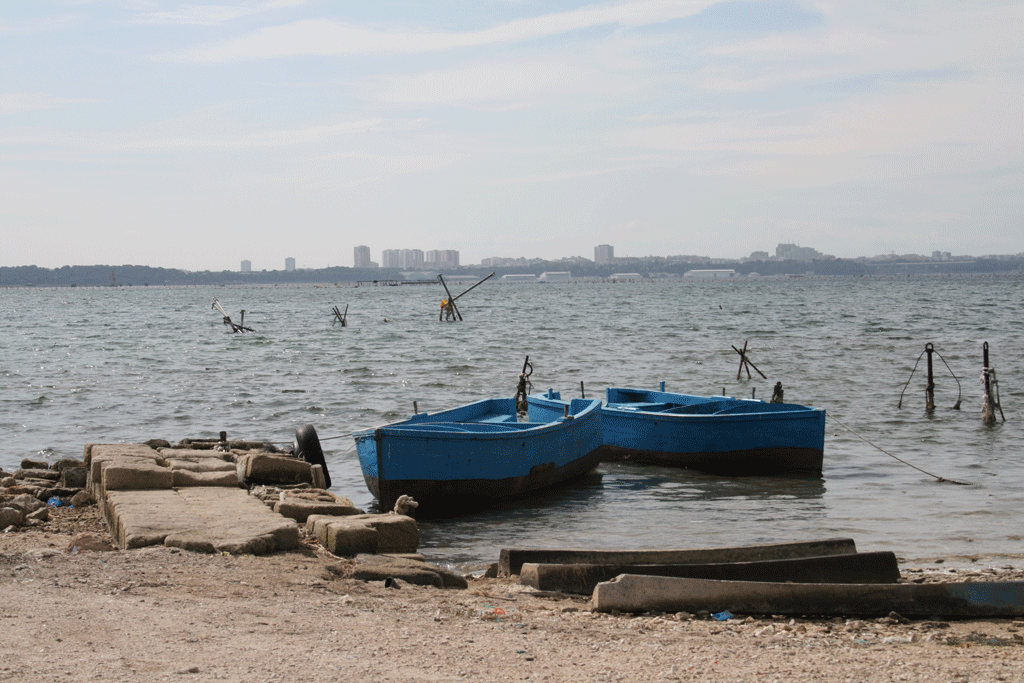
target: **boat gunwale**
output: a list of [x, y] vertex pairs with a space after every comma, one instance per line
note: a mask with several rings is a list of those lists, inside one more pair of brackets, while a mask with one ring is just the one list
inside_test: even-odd
[[[409, 423], [409, 419], [389, 423], [355, 432], [351, 435], [357, 442], [369, 438], [374, 438], [378, 435], [394, 438], [439, 438], [492, 440], [513, 439], [538, 434], [544, 431], [568, 429], [576, 422], [585, 423], [599, 416], [603, 407], [600, 399], [578, 399], [591, 403], [582, 410], [575, 414], [548, 422], [536, 422], [512, 423], [461, 422], [449, 420], [441, 422], [431, 422], [427, 419]], [[444, 414], [460, 408], [455, 408], [430, 415], [426, 413], [417, 413], [427, 418]], [[452, 430], [429, 428], [450, 425]], [[469, 425], [480, 425], [480, 429], [464, 428]], [[508, 430], [502, 430], [501, 426], [507, 426]]]

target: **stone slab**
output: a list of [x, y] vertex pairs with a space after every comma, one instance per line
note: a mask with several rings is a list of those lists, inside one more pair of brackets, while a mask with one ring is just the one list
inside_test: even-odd
[[152, 489], [167, 489], [172, 487], [173, 479], [171, 470], [152, 461], [119, 459], [107, 462], [106, 466], [102, 468], [101, 480], [101, 488], [106, 491]]
[[249, 453], [238, 457], [237, 466], [239, 481], [249, 484], [291, 485], [302, 484], [312, 484], [313, 480], [310, 463], [294, 458], [266, 453]]
[[209, 486], [239, 488], [239, 484], [233, 464], [230, 471], [194, 471], [186, 469], [171, 469], [172, 486], [176, 488], [191, 487], [205, 487]]
[[306, 523], [307, 531], [316, 537], [319, 543], [335, 555], [353, 555], [361, 553], [413, 553], [418, 547], [418, 525], [413, 518], [401, 515], [389, 514], [362, 514], [340, 517], [316, 514], [308, 517]]
[[327, 501], [321, 500], [308, 500], [298, 497], [289, 496], [282, 500], [275, 503], [273, 509], [278, 513], [284, 516], [295, 520], [299, 523], [305, 523], [311, 515], [323, 515], [335, 517], [353, 516], [364, 514], [363, 510], [357, 508], [347, 499]]
[[1024, 617], [1024, 581], [917, 584], [815, 584], [727, 581], [687, 578], [643, 576], [624, 574], [611, 581], [599, 583], [593, 593], [592, 610], [602, 612], [616, 610], [627, 612], [661, 611], [666, 612], [730, 611], [736, 614], [786, 614], [832, 616], [884, 616], [894, 611], [905, 617], [967, 618]]
[[186, 470], [196, 472], [228, 472], [234, 477], [236, 470], [235, 463], [216, 458], [209, 458], [201, 460], [178, 458], [167, 458], [166, 463], [169, 468], [173, 470]]
[[179, 489], [108, 491], [105, 507], [108, 521], [118, 547], [127, 549], [159, 544], [199, 551], [262, 554], [294, 548], [298, 545], [298, 527], [295, 522], [277, 514], [243, 490], [218, 487], [192, 487]]
[[501, 549], [499, 563], [499, 575], [505, 576], [518, 575], [523, 563], [549, 564], [658, 564], [711, 563], [744, 562], [857, 553], [853, 539], [837, 538], [820, 540], [751, 546], [728, 547], [704, 549], [625, 550], [519, 549]]
[[[359, 555], [355, 557], [356, 564], [353, 570], [352, 578], [363, 580], [384, 580], [389, 577], [398, 578], [414, 583], [420, 583], [424, 585], [434, 585], [438, 587], [464, 589], [468, 588], [468, 583], [465, 577], [433, 564], [428, 563], [420, 559], [415, 559], [392, 555]], [[420, 581], [410, 578], [408, 572], [418, 575], [425, 572], [433, 574], [440, 579], [440, 585], [433, 581]]]
[[862, 584], [895, 583], [899, 581], [900, 574], [896, 557], [890, 551], [802, 558], [793, 558], [748, 562], [634, 565], [552, 564], [523, 563], [520, 572], [520, 583], [541, 590], [580, 594], [592, 594], [598, 583], [609, 581], [622, 574], [742, 581], [809, 583], [841, 583]]
[[141, 462], [147, 462], [162, 466], [164, 462], [163, 457], [155, 450], [144, 444], [88, 444], [85, 448], [85, 462], [89, 470], [89, 480], [91, 485], [95, 486], [102, 482], [102, 470], [112, 463]]
[[209, 449], [165, 448], [157, 448], [160, 455], [166, 459], [188, 460], [200, 462], [203, 461], [212, 461], [233, 462], [233, 459], [230, 453], [224, 451]]

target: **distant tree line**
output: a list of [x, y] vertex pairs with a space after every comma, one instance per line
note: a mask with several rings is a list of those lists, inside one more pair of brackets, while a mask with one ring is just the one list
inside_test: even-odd
[[[499, 279], [503, 274], [518, 274], [569, 271], [574, 278], [606, 277], [625, 271], [638, 273], [644, 277], [681, 276], [689, 270], [730, 268], [745, 276], [755, 272], [763, 276], [795, 275], [854, 276], [884, 274], [988, 273], [1024, 270], [1024, 260], [977, 259], [967, 262], [871, 263], [845, 259], [814, 260], [810, 262], [789, 260], [704, 263], [668, 262], [663, 258], [621, 260], [614, 264], [596, 264], [592, 262], [537, 261], [528, 266], [497, 268], [462, 267], [444, 271], [444, 275], [458, 275], [482, 278], [494, 271]], [[317, 269], [262, 271], [244, 273], [237, 271], [193, 271], [133, 265], [95, 265], [91, 266], [66, 266], [50, 269], [33, 266], [0, 267], [0, 286], [74, 287], [79, 286], [190, 286], [202, 285], [385, 282], [403, 280], [402, 270], [392, 268], [363, 269], [340, 267]]]

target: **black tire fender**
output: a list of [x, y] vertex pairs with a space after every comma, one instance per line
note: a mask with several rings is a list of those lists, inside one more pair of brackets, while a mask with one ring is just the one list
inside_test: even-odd
[[331, 479], [328, 471], [323, 452], [315, 427], [310, 423], [296, 428], [293, 446], [294, 455], [313, 465], [319, 465], [322, 470], [327, 489], [331, 488]]

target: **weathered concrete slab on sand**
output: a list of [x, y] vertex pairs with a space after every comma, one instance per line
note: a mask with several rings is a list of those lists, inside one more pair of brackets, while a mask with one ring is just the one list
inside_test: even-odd
[[728, 611], [739, 614], [778, 614], [860, 616], [882, 616], [894, 611], [905, 617], [938, 617], [942, 618], [1024, 616], [1024, 581], [926, 584], [819, 584], [775, 583], [622, 575], [611, 581], [598, 584], [593, 593], [592, 608], [596, 611], [644, 612], [649, 611], [677, 612]]
[[354, 555], [362, 553], [406, 553], [415, 552], [418, 547], [418, 526], [415, 520], [404, 515], [388, 514], [361, 514], [341, 517], [326, 515], [312, 515], [307, 518], [306, 530], [315, 536], [320, 544], [336, 555]]
[[85, 448], [84, 460], [89, 470], [89, 481], [98, 496], [105, 486], [104, 471], [112, 467], [117, 469], [109, 479], [113, 489], [143, 489], [147, 488], [162, 489], [171, 488], [171, 472], [166, 469], [163, 457], [155, 450], [143, 444], [88, 444]]
[[298, 543], [298, 527], [295, 522], [279, 515], [244, 490], [219, 487], [191, 487], [178, 490], [106, 491], [106, 516], [118, 545], [123, 549], [162, 544], [195, 551], [263, 554], [296, 547]]
[[635, 565], [551, 564], [525, 563], [520, 570], [520, 582], [536, 589], [590, 595], [598, 584], [624, 574], [740, 581], [812, 583], [896, 583], [900, 577], [897, 559], [891, 551], [802, 558], [791, 558], [749, 562]]
[[798, 557], [807, 557], [857, 553], [853, 539], [841, 538], [789, 543], [704, 549], [626, 550], [556, 550], [534, 549], [501, 549], [499, 563], [499, 574], [505, 576], [518, 575], [524, 563], [551, 564], [672, 564], [715, 563], [760, 561]]

